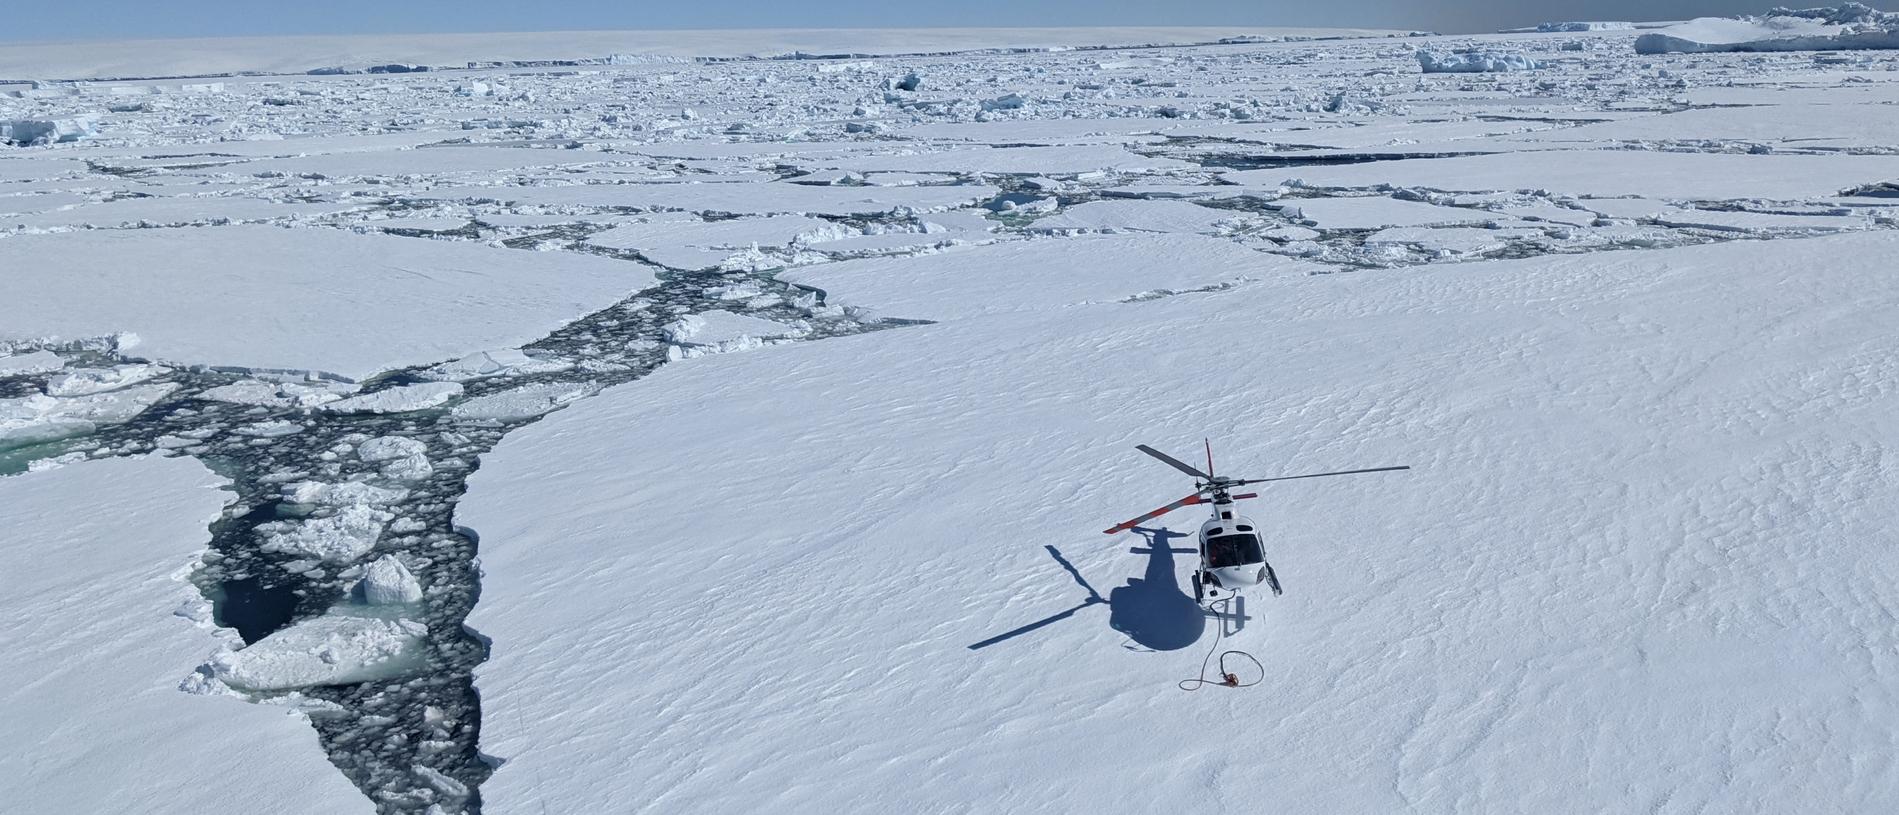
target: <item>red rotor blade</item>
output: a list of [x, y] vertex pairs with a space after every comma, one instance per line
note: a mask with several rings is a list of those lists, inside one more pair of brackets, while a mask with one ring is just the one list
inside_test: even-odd
[[1103, 532], [1107, 534], [1115, 534], [1135, 527], [1144, 522], [1160, 516], [1179, 508], [1190, 505], [1206, 503], [1207, 500], [1197, 493], [1153, 511], [1117, 525]]

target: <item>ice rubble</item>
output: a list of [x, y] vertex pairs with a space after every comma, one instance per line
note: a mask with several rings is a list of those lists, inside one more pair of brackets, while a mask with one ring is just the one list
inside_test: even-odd
[[0, 479], [0, 524], [10, 544], [0, 547], [0, 571], [7, 579], [0, 616], [0, 729], [15, 747], [0, 752], [0, 788], [6, 789], [6, 810], [21, 812], [133, 812], [180, 815], [216, 812], [262, 812], [319, 815], [374, 812], [374, 805], [333, 768], [302, 718], [281, 707], [249, 705], [227, 695], [180, 693], [181, 684], [212, 691], [188, 678], [208, 652], [228, 648], [236, 636], [211, 626], [209, 605], [186, 577], [228, 495], [218, 488], [226, 482], [192, 460], [149, 457], [87, 463]]
[[1732, 18], [1700, 18], [1639, 36], [1634, 43], [1635, 51], [1642, 54], [1742, 51], [1747, 52], [1892, 49], [1899, 48], [1899, 15], [1877, 10], [1860, 3], [1850, 2], [1837, 7], [1801, 9], [1774, 8], [1764, 15]]
[[1416, 52], [1416, 57], [1423, 73], [1485, 73], [1536, 70], [1539, 66], [1536, 61], [1521, 53], [1480, 50], [1470, 50], [1442, 53], [1428, 49], [1422, 49]]

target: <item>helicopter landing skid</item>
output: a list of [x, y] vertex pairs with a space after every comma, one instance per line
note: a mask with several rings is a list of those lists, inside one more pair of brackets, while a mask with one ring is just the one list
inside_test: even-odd
[[1202, 606], [1205, 613], [1217, 621], [1221, 627], [1221, 636], [1231, 636], [1238, 633], [1243, 629], [1245, 622], [1251, 619], [1246, 613], [1244, 595], [1238, 592], [1230, 592], [1228, 596]]

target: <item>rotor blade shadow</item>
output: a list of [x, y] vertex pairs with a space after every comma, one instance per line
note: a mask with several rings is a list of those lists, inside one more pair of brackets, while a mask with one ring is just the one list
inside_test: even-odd
[[1104, 605], [1110, 602], [1099, 594], [1072, 563], [1066, 559], [1058, 549], [1052, 545], [1044, 545], [1051, 556], [1087, 594], [1087, 600], [1069, 609], [998, 635], [967, 646], [967, 650], [978, 650], [1036, 630], [1072, 616], [1082, 610], [1094, 605]]

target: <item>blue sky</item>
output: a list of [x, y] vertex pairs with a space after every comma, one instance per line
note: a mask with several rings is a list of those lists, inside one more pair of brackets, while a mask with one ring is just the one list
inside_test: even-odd
[[530, 2], [519, 0], [308, 0], [288, 3], [281, 0], [80, 0], [14, 3], [0, 19], [0, 41], [289, 34], [395, 33], [601, 29], [1120, 25], [1267, 25], [1380, 27], [1466, 32], [1525, 25], [1548, 20], [1649, 20], [1761, 11], [1774, 3], [1721, 0], [1368, 0], [1337, 2], [1265, 0], [766, 0], [593, 0]]

